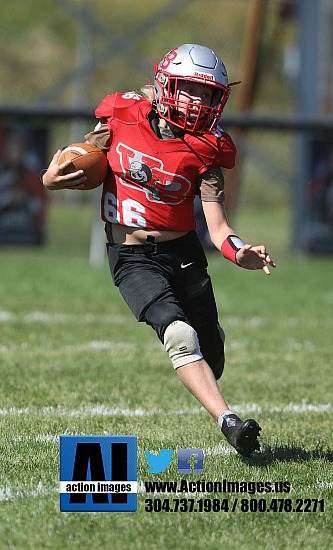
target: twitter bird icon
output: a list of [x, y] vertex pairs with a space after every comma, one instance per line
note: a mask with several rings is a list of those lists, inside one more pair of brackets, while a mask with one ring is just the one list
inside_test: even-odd
[[158, 455], [153, 454], [148, 451], [145, 451], [146, 459], [150, 469], [148, 469], [145, 471], [151, 474], [156, 474], [161, 472], [166, 469], [169, 465], [174, 451], [167, 449], [162, 449]]

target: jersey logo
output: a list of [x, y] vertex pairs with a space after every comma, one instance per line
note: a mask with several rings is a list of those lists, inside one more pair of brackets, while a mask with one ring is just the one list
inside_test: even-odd
[[191, 188], [191, 184], [189, 180], [182, 176], [165, 171], [163, 163], [160, 159], [150, 156], [134, 149], [120, 142], [117, 146], [116, 150], [119, 156], [123, 177], [119, 179], [120, 183], [125, 186], [144, 192], [150, 202], [161, 202], [167, 204], [178, 204], [182, 202]]
[[184, 263], [182, 262], [180, 266], [183, 269], [185, 269], [190, 266], [194, 264], [196, 262]]
[[143, 97], [141, 96], [135, 92], [125, 92], [121, 97], [125, 99], [132, 99], [139, 100]]

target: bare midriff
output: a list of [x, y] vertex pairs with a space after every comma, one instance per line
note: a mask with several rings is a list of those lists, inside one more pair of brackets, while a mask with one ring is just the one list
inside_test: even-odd
[[144, 244], [148, 235], [155, 237], [155, 242], [162, 242], [171, 240], [176, 239], [185, 235], [189, 232], [187, 231], [166, 231], [160, 230], [132, 228], [124, 226], [117, 224], [112, 224], [112, 233], [113, 241], [116, 243], [129, 244], [127, 245]]

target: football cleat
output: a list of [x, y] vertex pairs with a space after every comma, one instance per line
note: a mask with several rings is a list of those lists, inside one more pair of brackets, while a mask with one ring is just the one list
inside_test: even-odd
[[253, 451], [260, 450], [260, 445], [258, 439], [261, 428], [255, 420], [249, 419], [243, 422], [236, 414], [231, 414], [226, 416], [223, 420], [221, 431], [229, 442], [237, 451], [241, 455], [245, 457], [250, 457]]

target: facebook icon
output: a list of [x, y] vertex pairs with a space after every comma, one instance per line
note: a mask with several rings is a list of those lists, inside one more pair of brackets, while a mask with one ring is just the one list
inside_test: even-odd
[[203, 470], [203, 452], [201, 449], [197, 449], [191, 448], [193, 449], [180, 449], [178, 452], [178, 472], [182, 474], [191, 474], [191, 465], [193, 465], [193, 474], [201, 474]]

